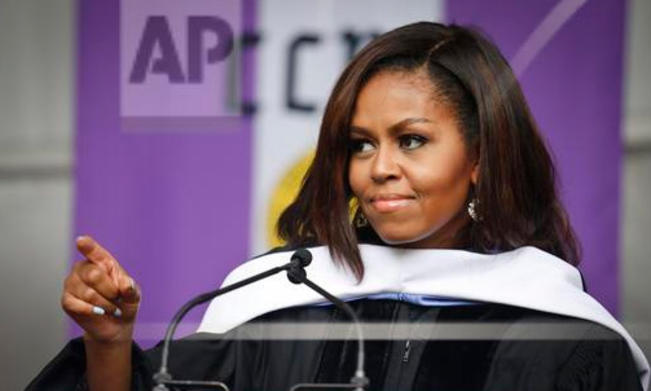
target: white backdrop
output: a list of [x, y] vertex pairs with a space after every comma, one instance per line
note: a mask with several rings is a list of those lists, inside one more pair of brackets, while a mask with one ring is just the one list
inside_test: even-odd
[[[251, 235], [251, 255], [258, 254], [274, 243], [269, 240], [272, 227], [270, 213], [276, 215], [280, 212], [279, 208], [270, 206], [291, 198], [300, 178], [293, 175], [303, 167], [316, 145], [321, 116], [330, 92], [347, 59], [347, 45], [341, 35], [346, 31], [353, 31], [368, 40], [370, 32], [381, 33], [404, 24], [420, 20], [437, 21], [444, 19], [443, 0], [413, 0], [403, 7], [397, 7], [394, 0], [365, 0], [359, 1], [337, 0], [322, 0], [314, 1], [289, 0], [285, 1], [259, 1], [258, 24], [262, 39], [257, 49], [257, 64], [256, 87], [259, 110], [254, 123], [254, 160]], [[316, 35], [321, 39], [315, 45], [306, 45], [297, 53], [296, 87], [295, 95], [303, 102], [314, 104], [316, 109], [310, 113], [289, 109], [285, 103], [289, 47], [292, 41], [300, 35]], [[297, 165], [301, 167], [292, 172]]]

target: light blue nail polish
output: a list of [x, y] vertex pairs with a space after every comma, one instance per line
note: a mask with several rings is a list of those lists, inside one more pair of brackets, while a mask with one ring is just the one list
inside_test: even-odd
[[92, 311], [95, 314], [99, 315], [103, 315], [105, 314], [105, 310], [102, 308], [97, 306], [93, 306]]
[[116, 317], [121, 317], [122, 315], [122, 311], [118, 308], [117, 307], [113, 314]]

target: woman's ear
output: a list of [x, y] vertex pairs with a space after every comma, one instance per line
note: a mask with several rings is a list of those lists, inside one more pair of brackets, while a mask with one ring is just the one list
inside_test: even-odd
[[478, 181], [479, 171], [479, 162], [478, 160], [473, 163], [471, 174], [470, 180], [471, 178], [471, 183], [476, 186]]

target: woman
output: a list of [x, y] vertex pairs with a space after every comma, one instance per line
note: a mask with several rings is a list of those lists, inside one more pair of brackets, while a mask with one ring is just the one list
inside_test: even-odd
[[[411, 328], [460, 321], [478, 324], [501, 322], [507, 325], [498, 337], [476, 341], [428, 340], [400, 337], [368, 342], [367, 369], [371, 389], [433, 389], [642, 390], [637, 374], [649, 369], [644, 359], [630, 353], [637, 348], [611, 319], [599, 324], [583, 308], [594, 304], [567, 306], [563, 295], [555, 296], [556, 270], [573, 279], [579, 272], [558, 260], [574, 265], [579, 263], [578, 246], [556, 192], [553, 164], [531, 116], [516, 79], [497, 48], [476, 32], [462, 27], [422, 22], [398, 28], [375, 39], [352, 60], [337, 82], [326, 107], [315, 158], [296, 200], [282, 214], [277, 229], [288, 244], [284, 250], [307, 246], [327, 246], [327, 250], [315, 248], [317, 272], [310, 276], [334, 275], [324, 283], [349, 300], [363, 321], [406, 322]], [[35, 380], [30, 387], [64, 388], [87, 383], [91, 390], [148, 389], [160, 352], [157, 348], [144, 353], [130, 341], [140, 296], [135, 284], [108, 251], [86, 236], [76, 242], [86, 260], [77, 264], [66, 280], [62, 302], [64, 310], [86, 331], [82, 341], [73, 341]], [[177, 378], [222, 380], [236, 389], [285, 389], [298, 382], [348, 381], [352, 373], [355, 345], [338, 339], [272, 342], [222, 340], [205, 342], [191, 338], [175, 343], [170, 371]], [[244, 322], [253, 319], [264, 322], [342, 322], [347, 318], [331, 306], [315, 305], [316, 299], [275, 290], [274, 300], [260, 300], [260, 289], [211, 304], [199, 331], [234, 334]], [[562, 322], [582, 318], [585, 333], [575, 339], [551, 341], [506, 338], [520, 322]], [[517, 265], [532, 265], [551, 272], [528, 275], [504, 287], [510, 294], [493, 293]], [[255, 260], [236, 270], [227, 280], [237, 280], [257, 268], [267, 267], [279, 257], [277, 252]], [[224, 310], [238, 304], [243, 308], [237, 319], [226, 319]], [[431, 250], [395, 252], [391, 247]], [[455, 278], [455, 266], [469, 265]], [[577, 293], [567, 293], [578, 300], [589, 300]], [[529, 291], [523, 283], [543, 287]], [[531, 300], [519, 300], [518, 289]], [[560, 293], [581, 289], [562, 287]]]

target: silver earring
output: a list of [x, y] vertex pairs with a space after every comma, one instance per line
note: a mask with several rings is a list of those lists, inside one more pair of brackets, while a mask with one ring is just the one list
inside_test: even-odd
[[477, 198], [473, 198], [468, 204], [467, 209], [467, 211], [472, 220], [476, 222], [480, 221], [481, 219], [476, 209], [479, 202], [478, 202]]
[[365, 227], [368, 225], [368, 221], [364, 214], [359, 209], [355, 215], [354, 222], [355, 227], [360, 228]]

